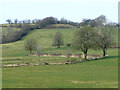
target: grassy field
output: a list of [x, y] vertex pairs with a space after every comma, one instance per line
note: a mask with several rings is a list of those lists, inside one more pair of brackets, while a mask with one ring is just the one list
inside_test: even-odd
[[91, 61], [76, 64], [62, 65], [49, 65], [43, 66], [45, 65], [37, 66], [18, 67], [11, 67], [3, 68], [3, 87], [9, 87], [16, 88], [27, 87], [36, 88], [34, 87], [45, 88], [93, 88], [97, 87], [104, 88], [117, 88], [118, 84], [118, 75], [117, 50], [115, 49], [111, 51], [115, 54], [112, 54], [109, 50], [110, 55], [109, 57], [101, 60]]
[[[49, 65], [31, 66], [13, 67], [9, 67], [3, 68], [2, 72], [3, 76], [3, 88], [24, 88], [22, 87], [37, 88], [94, 88], [98, 87], [103, 88], [117, 88], [118, 86], [118, 49], [112, 48], [114, 49], [109, 49], [108, 52], [109, 56], [103, 59], [74, 64], [64, 65]], [[73, 33], [79, 28], [72, 28], [68, 29], [42, 29], [34, 30], [20, 41], [14, 42], [15, 43], [4, 44], [2, 45], [3, 49], [2, 54], [3, 52], [3, 64], [21, 64], [29, 62], [30, 63], [37, 63], [38, 57], [36, 56], [28, 56], [29, 52], [24, 50], [24, 41], [29, 38], [32, 37], [38, 40], [39, 40], [40, 44], [43, 49], [43, 53], [46, 54], [58, 53], [63, 54], [67, 54], [67, 51], [70, 50], [72, 54], [77, 54], [82, 53], [81, 51], [77, 50], [78, 51], [75, 50], [71, 47], [64, 46], [59, 49], [56, 48], [51, 46], [52, 44], [52, 40], [54, 35], [56, 31], [61, 31], [64, 37], [65, 45], [71, 42], [73, 38]], [[68, 59], [65, 57], [43, 57], [42, 55], [41, 59], [41, 63], [44, 63], [45, 61], [50, 62], [64, 62]], [[100, 50], [96, 51], [92, 50], [89, 50], [88, 54], [97, 54], [102, 55], [102, 51]], [[117, 31], [118, 30], [114, 31], [114, 35], [117, 42]], [[79, 60], [82, 58], [69, 58], [72, 60]]]

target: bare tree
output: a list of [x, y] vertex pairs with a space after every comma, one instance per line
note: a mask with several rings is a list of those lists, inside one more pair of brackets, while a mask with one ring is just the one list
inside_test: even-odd
[[87, 60], [87, 54], [89, 49], [93, 47], [94, 43], [93, 42], [94, 35], [94, 31], [92, 27], [88, 26], [85, 26], [78, 31], [76, 31], [75, 35], [75, 39], [73, 41], [73, 45], [76, 49], [81, 50], [84, 54], [84, 59]]
[[107, 50], [110, 46], [115, 44], [114, 38], [113, 38], [112, 34], [112, 30], [110, 29], [113, 29], [108, 27], [105, 27], [101, 28], [101, 29], [98, 33], [94, 40], [95, 40], [95, 44], [100, 48], [101, 48], [103, 52], [103, 53], [104, 58], [107, 54]]
[[98, 29], [99, 28], [105, 25], [107, 20], [106, 17], [107, 16], [101, 15], [95, 19], [95, 20], [97, 24]]
[[24, 44], [25, 49], [31, 52], [29, 53], [32, 54], [32, 51], [36, 49], [37, 44], [38, 44], [36, 40], [32, 38], [30, 38], [26, 40]]
[[36, 49], [37, 55], [39, 56], [38, 65], [40, 65], [40, 56], [42, 53], [42, 52], [41, 48], [39, 44], [37, 44]]
[[71, 55], [72, 55], [70, 52], [70, 50], [67, 51], [67, 57], [69, 61]]
[[63, 37], [61, 32], [56, 32], [55, 36], [54, 36], [52, 45], [54, 46], [58, 46], [56, 47], [60, 48], [60, 46], [64, 45]]

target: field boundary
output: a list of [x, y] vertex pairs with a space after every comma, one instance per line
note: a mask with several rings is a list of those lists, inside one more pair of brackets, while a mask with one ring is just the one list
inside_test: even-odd
[[[59, 62], [59, 63], [48, 63], [48, 62], [44, 62], [44, 64], [42, 64], [42, 65], [64, 65], [64, 64], [75, 64], [75, 63], [82, 63], [82, 62], [86, 62], [86, 61], [94, 61], [95, 60], [103, 59], [104, 57], [96, 57], [97, 58], [87, 59], [87, 60], [84, 60], [83, 59], [79, 61], [76, 61], [76, 60], [68, 60], [65, 62], [64, 63]], [[39, 66], [39, 64], [25, 63], [25, 64], [7, 64], [7, 65], [0, 65], [0, 67], [20, 67], [20, 66]], [[46, 55], [47, 56], [47, 55]], [[50, 56], [50, 55], [49, 56]], [[59, 55], [58, 55], [59, 56]], [[40, 65], [41, 65], [41, 64]]]

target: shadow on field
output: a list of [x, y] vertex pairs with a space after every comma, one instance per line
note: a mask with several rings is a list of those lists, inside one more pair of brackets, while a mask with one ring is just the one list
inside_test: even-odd
[[103, 60], [107, 60], [116, 58], [120, 58], [120, 56], [106, 56], [108, 57], [98, 58], [90, 60], [86, 60], [88, 61], [92, 61]]
[[107, 60], [120, 57], [120, 56], [107, 56], [107, 57], [95, 59], [93, 60], [103, 60], [103, 59]]

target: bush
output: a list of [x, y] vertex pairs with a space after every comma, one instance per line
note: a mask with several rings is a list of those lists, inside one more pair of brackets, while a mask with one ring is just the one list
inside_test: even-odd
[[70, 47], [71, 45], [71, 43], [68, 43], [66, 46]]
[[[17, 25], [21, 25], [20, 28], [21, 26], [21, 30], [20, 31], [16, 31], [12, 30], [12, 32], [11, 32], [6, 35], [2, 35], [2, 42], [3, 44], [6, 43], [14, 42], [22, 39], [22, 37], [26, 35], [32, 30], [36, 29], [36, 25], [22, 24], [24, 25], [19, 24]], [[9, 31], [9, 28], [8, 29]]]

